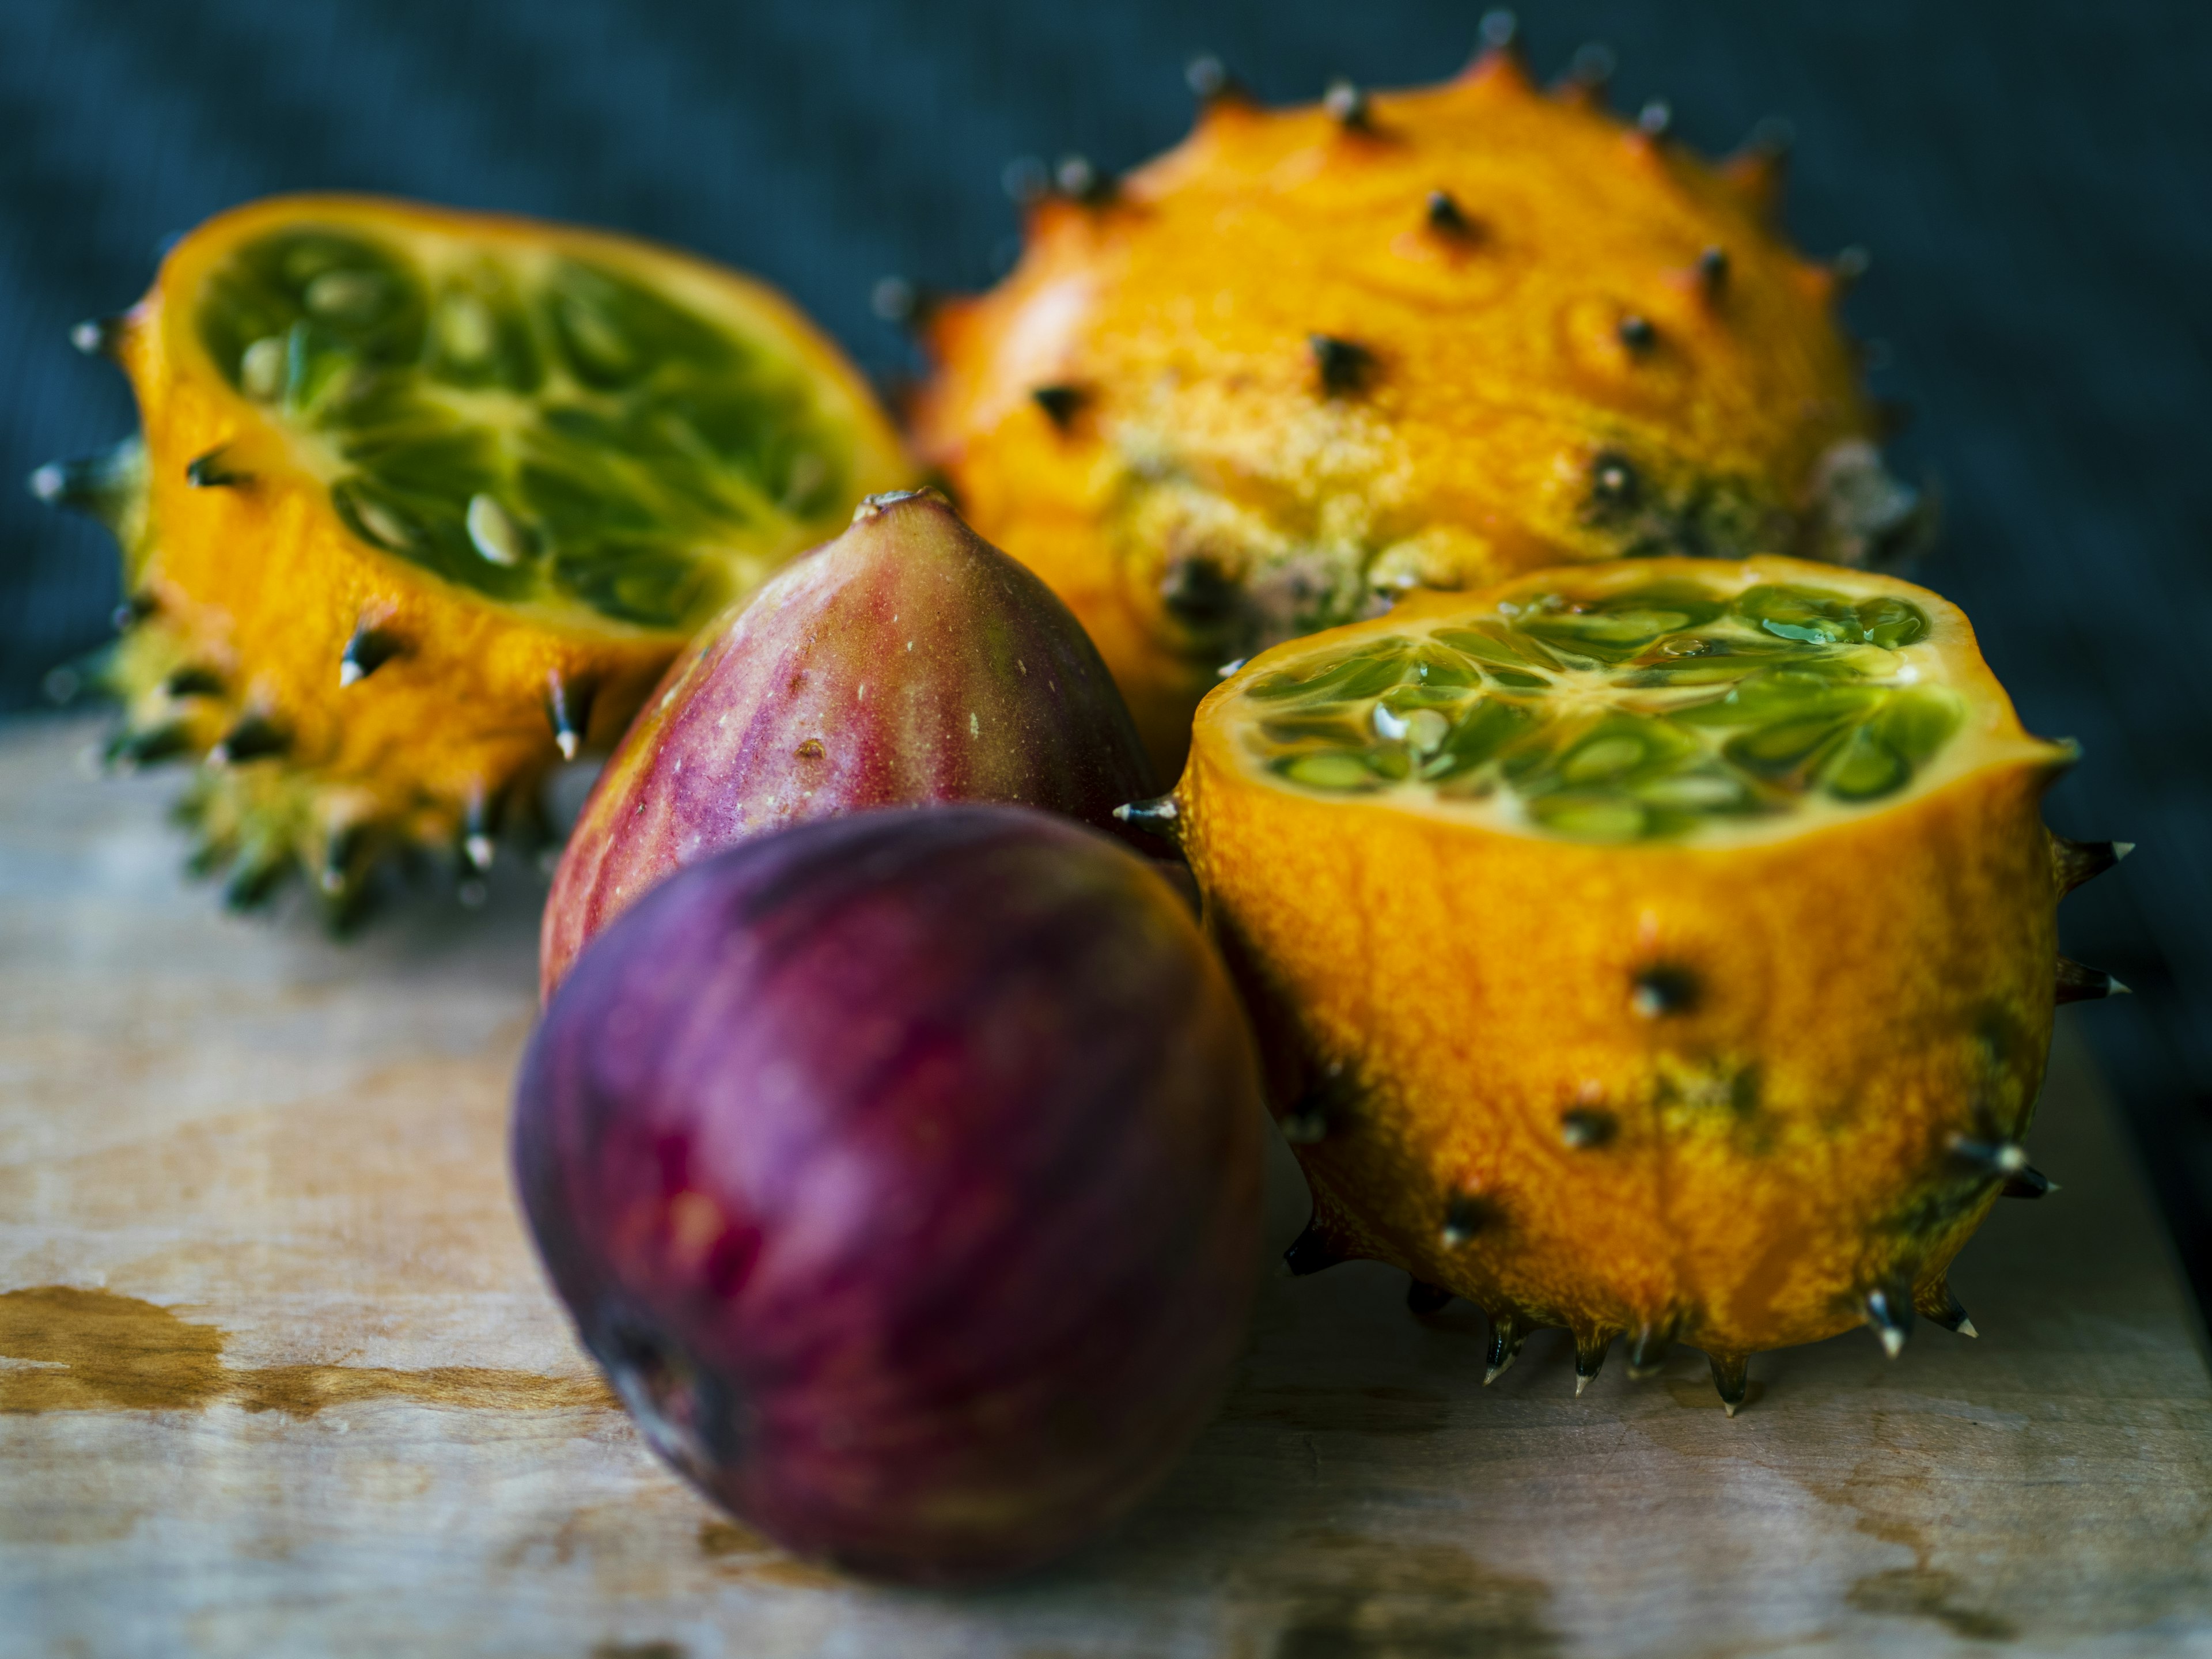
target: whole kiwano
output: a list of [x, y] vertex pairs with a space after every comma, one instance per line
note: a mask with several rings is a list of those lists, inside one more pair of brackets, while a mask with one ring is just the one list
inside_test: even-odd
[[1540, 93], [1494, 15], [1486, 54], [1443, 85], [1370, 94], [1340, 82], [1322, 103], [1268, 111], [1210, 70], [1199, 125], [1184, 143], [1118, 180], [1069, 167], [1030, 209], [1020, 264], [989, 294], [933, 307], [925, 330], [937, 369], [910, 413], [921, 459], [946, 472], [977, 530], [1039, 572], [1079, 615], [1113, 669], [1158, 763], [1179, 767], [1194, 708], [1224, 661], [1370, 613], [1379, 595], [1473, 587], [1535, 568], [1632, 556], [1787, 551], [1858, 564], [1894, 556], [1919, 533], [1922, 502], [1881, 467], [1881, 415], [1863, 390], [1832, 305], [1854, 267], [1802, 258], [1775, 222], [1780, 157], [1764, 146], [1715, 167], [1668, 136], [1663, 103], [1627, 123], [1605, 111], [1588, 77]]
[[978, 799], [1042, 807], [1112, 830], [1116, 806], [1153, 792], [1150, 768], [1114, 681], [1078, 621], [1037, 577], [971, 532], [940, 495], [927, 489], [869, 497], [842, 534], [792, 566], [681, 660], [620, 745], [587, 802], [559, 866], [543, 925], [541, 980], [548, 995], [586, 940], [665, 876], [738, 840], [799, 822], [874, 806]]
[[1255, 1287], [1261, 1175], [1257, 1066], [1230, 985], [1179, 896], [1138, 856], [1073, 823], [1014, 807], [881, 810], [804, 825], [727, 850], [666, 880], [582, 953], [532, 1042], [518, 1086], [513, 1152], [523, 1206], [560, 1295], [654, 1448], [708, 1495], [796, 1551], [895, 1579], [966, 1582], [1024, 1570], [1070, 1547], [1133, 1505], [1212, 1412], [1225, 1385]]

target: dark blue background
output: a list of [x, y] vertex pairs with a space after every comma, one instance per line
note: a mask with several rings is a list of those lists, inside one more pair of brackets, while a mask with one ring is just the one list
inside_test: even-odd
[[[2212, 6], [1735, 0], [1692, 6], [1562, 0], [1523, 8], [1524, 39], [1546, 76], [1591, 38], [1616, 49], [1621, 104], [1665, 94], [1692, 143], [1726, 149], [1764, 114], [1785, 114], [1800, 134], [1790, 222], [1809, 250], [1866, 243], [1877, 260], [1850, 314], [1878, 349], [1875, 387], [1919, 410], [1898, 453], [1908, 471], [1940, 473], [1950, 508], [1945, 544], [1918, 574], [1966, 606], [2033, 729], [2080, 738], [2088, 757], [2051, 800], [2057, 828], [2141, 842], [2139, 855], [2066, 905], [2066, 948], [2118, 973], [2142, 994], [2088, 1010], [2087, 1023], [2124, 1099], [2201, 1297], [2212, 1281]], [[159, 239], [240, 199], [288, 187], [354, 187], [601, 223], [676, 241], [764, 276], [798, 298], [881, 378], [910, 368], [902, 343], [869, 314], [872, 279], [895, 270], [938, 286], [981, 286], [1010, 258], [1015, 216], [998, 183], [1008, 157], [1080, 151], [1118, 168], [1174, 142], [1188, 120], [1182, 63], [1207, 48], [1270, 100], [1310, 100], [1334, 72], [1382, 85], [1432, 80], [1458, 67], [1474, 38], [1479, 6], [1291, 0], [1127, 0], [1082, 7], [1035, 0], [8, 0], [0, 105], [0, 475], [112, 439], [133, 420], [120, 377], [63, 343], [68, 323], [129, 302], [146, 283]], [[0, 708], [28, 704], [49, 665], [103, 639], [117, 579], [102, 537], [0, 489]]]

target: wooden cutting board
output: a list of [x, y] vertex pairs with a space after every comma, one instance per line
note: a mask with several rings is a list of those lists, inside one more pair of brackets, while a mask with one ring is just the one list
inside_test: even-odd
[[[1224, 1410], [1162, 1491], [1103, 1544], [1017, 1587], [968, 1596], [874, 1589], [794, 1560], [711, 1510], [653, 1461], [581, 1357], [522, 1237], [504, 1174], [505, 1091], [533, 1011], [537, 872], [506, 869], [483, 910], [427, 902], [340, 946], [304, 921], [238, 921], [179, 879], [167, 777], [98, 781], [79, 762], [95, 726], [50, 719], [0, 725], [0, 1652], [40, 1656], [433, 1654], [676, 1659], [715, 1656], [1222, 1656], [1273, 1659], [1927, 1651], [2212, 1655], [2212, 1396], [2181, 1291], [2068, 1014], [2033, 1148], [2063, 1193], [2000, 1208], [1954, 1274], [1981, 1340], [1923, 1328], [1893, 1364], [1866, 1333], [1754, 1359], [1751, 1408], [1727, 1420], [1694, 1351], [1631, 1385], [1618, 1358], [1579, 1401], [1564, 1339], [1546, 1332], [1486, 1391], [1481, 1316], [1462, 1304], [1428, 1323], [1405, 1313], [1402, 1279], [1370, 1263], [1267, 1284], [1249, 1354]], [[1305, 1218], [1298, 1175], [1278, 1148], [1269, 1227], [1279, 1246]]]

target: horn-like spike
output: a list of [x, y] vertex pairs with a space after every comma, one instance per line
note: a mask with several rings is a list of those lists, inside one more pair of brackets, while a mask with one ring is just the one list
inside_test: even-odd
[[1610, 1334], [1593, 1332], [1577, 1332], [1575, 1338], [1575, 1353], [1576, 1394], [1578, 1399], [1598, 1375], [1603, 1364], [1611, 1340]]
[[1723, 163], [1720, 171], [1723, 179], [1754, 213], [1769, 217], [1778, 209], [1787, 183], [1788, 159], [1795, 140], [1794, 130], [1787, 121], [1770, 117], [1755, 125], [1743, 147]]
[[359, 822], [344, 822], [332, 828], [325, 838], [322, 863], [318, 877], [318, 885], [326, 897], [339, 898], [346, 895], [353, 882], [353, 871], [356, 858], [367, 839], [366, 826]]
[[264, 845], [249, 848], [242, 854], [224, 888], [223, 903], [234, 911], [249, 911], [265, 906], [295, 866], [288, 849]]
[[1034, 387], [1030, 394], [1031, 399], [1059, 431], [1066, 432], [1087, 397], [1083, 388], [1071, 384], [1057, 383]]
[[1745, 1402], [1747, 1391], [1747, 1356], [1741, 1353], [1708, 1355], [1712, 1379], [1728, 1417], [1732, 1419]]
[[251, 475], [224, 465], [223, 459], [228, 446], [220, 445], [191, 459], [185, 468], [187, 483], [195, 489], [240, 487], [251, 483]]
[[1321, 1235], [1315, 1222], [1311, 1220], [1284, 1253], [1283, 1259], [1291, 1276], [1301, 1277], [1322, 1271], [1339, 1264], [1345, 1260]]
[[2000, 1196], [2019, 1199], [2039, 1199], [2061, 1189], [2057, 1184], [2030, 1165], [2008, 1176], [2000, 1192]]
[[1480, 1194], [1463, 1192], [1453, 1195], [1447, 1203], [1440, 1230], [1440, 1239], [1447, 1248], [1457, 1248], [1470, 1242], [1493, 1220], [1492, 1206]]
[[1175, 795], [1170, 794], [1126, 804], [1114, 808], [1112, 816], [1119, 822], [1179, 843], [1182, 833], [1179, 808]]
[[397, 636], [365, 621], [359, 623], [341, 653], [338, 679], [341, 689], [353, 685], [405, 651], [404, 642]]
[[557, 747], [564, 762], [576, 759], [589, 723], [588, 698], [571, 690], [557, 670], [548, 672], [546, 711]]
[[1413, 1277], [1409, 1279], [1406, 1300], [1409, 1310], [1418, 1316], [1427, 1316], [1440, 1311], [1455, 1299], [1454, 1293], [1442, 1287]]
[[2100, 1000], [2112, 995], [2130, 994], [2130, 988], [2106, 970], [2091, 967], [2063, 956], [2057, 957], [2054, 1000], [2060, 1005], [2087, 1000]]
[[224, 683], [220, 675], [203, 665], [187, 665], [173, 671], [164, 682], [165, 694], [173, 699], [220, 696], [224, 689]]
[[289, 733], [265, 714], [250, 712], [241, 716], [208, 753], [208, 763], [219, 767], [244, 763], [283, 754], [290, 745]]
[[1615, 1138], [1620, 1125], [1614, 1113], [1599, 1108], [1578, 1106], [1563, 1111], [1560, 1121], [1562, 1140], [1570, 1147], [1578, 1149], [1595, 1149], [1607, 1145]]
[[479, 876], [489, 869], [495, 857], [495, 824], [487, 793], [480, 783], [470, 791], [465, 810], [461, 850], [466, 867]]
[[1321, 389], [1325, 397], [1354, 395], [1365, 388], [1376, 366], [1375, 356], [1368, 348], [1342, 337], [1316, 332], [1308, 337], [1309, 348], [1317, 371]]
[[119, 731], [109, 738], [101, 754], [105, 763], [125, 772], [184, 757], [195, 746], [189, 726], [180, 720], [147, 728]]
[[1561, 97], [1594, 107], [1601, 103], [1618, 64], [1612, 49], [1602, 42], [1592, 41], [1577, 49], [1559, 88]]
[[133, 484], [140, 453], [128, 442], [95, 454], [46, 463], [31, 471], [26, 482], [30, 493], [45, 504], [84, 514], [112, 526], [121, 495]]
[[1674, 1332], [1671, 1323], [1646, 1323], [1639, 1328], [1629, 1347], [1626, 1357], [1627, 1374], [1632, 1380], [1641, 1381], [1655, 1374], [1661, 1369], [1674, 1341]]
[[1990, 1177], [2011, 1176], [2027, 1167], [2027, 1158], [2023, 1147], [2015, 1142], [1998, 1138], [1959, 1134], [1950, 1138], [1949, 1152], [1956, 1159]]
[[1947, 1282], [1940, 1282], [1924, 1294], [1916, 1297], [1915, 1306], [1917, 1311], [1942, 1328], [1969, 1338], [1977, 1337], [1978, 1334], [1965, 1308]]
[[115, 358], [128, 329], [128, 318], [118, 315], [82, 320], [71, 326], [68, 337], [71, 345], [82, 355]]
[[1188, 62], [1184, 72], [1186, 83], [1204, 110], [1221, 103], [1249, 101], [1249, 95], [1240, 83], [1228, 72], [1220, 58], [1210, 53], [1202, 53]]
[[2077, 841], [2052, 833], [2051, 838], [2054, 876], [2061, 897], [2112, 867], [2134, 850], [2135, 842]]
[[1456, 240], [1472, 240], [1476, 234], [1476, 228], [1449, 191], [1439, 188], [1431, 191], [1427, 198], [1425, 211], [1426, 222], [1430, 229], [1440, 236]]
[[1342, 130], [1363, 133], [1371, 131], [1371, 108], [1366, 92], [1348, 78], [1339, 76], [1329, 81], [1322, 99], [1322, 106]]
[[1117, 182], [1112, 174], [1096, 167], [1085, 155], [1071, 154], [1061, 158], [1054, 171], [1054, 185], [1059, 193], [1068, 199], [1088, 206], [1099, 206], [1112, 200], [1117, 192]]
[[1893, 1360], [1900, 1355], [1914, 1323], [1915, 1316], [1910, 1290], [1893, 1287], [1877, 1287], [1865, 1293], [1861, 1306], [1865, 1322], [1875, 1331], [1887, 1355]]
[[1671, 104], [1664, 99], [1655, 98], [1647, 101], [1639, 111], [1636, 121], [1637, 130], [1646, 138], [1655, 140], [1664, 138], [1671, 129], [1674, 117]]
[[1530, 1329], [1517, 1310], [1509, 1309], [1491, 1317], [1490, 1334], [1486, 1352], [1484, 1386], [1491, 1384], [1510, 1366], [1522, 1350]]
[[1730, 271], [1730, 260], [1727, 249], [1715, 244], [1704, 249], [1698, 258], [1697, 268], [1701, 291], [1708, 303], [1716, 303], [1725, 295]]

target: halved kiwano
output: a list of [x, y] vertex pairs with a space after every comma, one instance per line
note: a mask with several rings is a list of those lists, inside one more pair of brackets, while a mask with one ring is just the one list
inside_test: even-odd
[[1950, 683], [1928, 612], [1905, 597], [1843, 592], [1832, 571], [1781, 582], [1723, 574], [1661, 578], [1641, 566], [1594, 586], [1563, 576], [1481, 605], [1444, 599], [1269, 655], [1270, 665], [1240, 680], [1249, 755], [1277, 779], [1317, 793], [1370, 794], [1462, 812], [1479, 821], [1589, 841], [1615, 842], [1759, 834], [1898, 793], [1939, 762], [1966, 722], [1967, 704]]
[[1538, 1325], [1567, 1327], [1585, 1382], [1617, 1334], [1628, 1338], [1632, 1372], [1655, 1364], [1677, 1339], [1705, 1347], [1729, 1408], [1745, 1398], [1746, 1355], [1871, 1322], [1893, 1349], [1917, 1311], [1958, 1328], [1946, 1268], [2000, 1190], [2042, 1191], [2022, 1152], [2057, 1001], [2107, 992], [2110, 978], [2056, 956], [2056, 900], [2118, 849], [2054, 841], [2039, 821], [2039, 797], [2073, 751], [2027, 735], [1955, 607], [1902, 581], [1788, 559], [1668, 560], [1555, 568], [1482, 592], [1410, 599], [1386, 617], [1278, 647], [1211, 693], [1198, 712], [1189, 764], [1173, 796], [1127, 812], [1179, 835], [1268, 1053], [1271, 1100], [1310, 1179], [1316, 1218], [1289, 1258], [1297, 1271], [1369, 1255], [1411, 1273], [1417, 1309], [1462, 1294], [1490, 1311], [1493, 1369]]
[[907, 483], [908, 464], [864, 381], [799, 313], [761, 285], [698, 260], [611, 234], [353, 198], [265, 201], [217, 217], [175, 246], [149, 298], [129, 317], [90, 331], [132, 374], [144, 439], [105, 465], [56, 471], [54, 495], [99, 495], [125, 542], [136, 629], [120, 648], [113, 677], [131, 702], [119, 759], [200, 753], [214, 763], [192, 797], [204, 831], [203, 865], [234, 864], [233, 896], [252, 902], [301, 865], [342, 912], [353, 903], [380, 847], [442, 842], [480, 866], [509, 805], [525, 805], [558, 756], [613, 739], [684, 640], [796, 552], [835, 533], [860, 497]]

